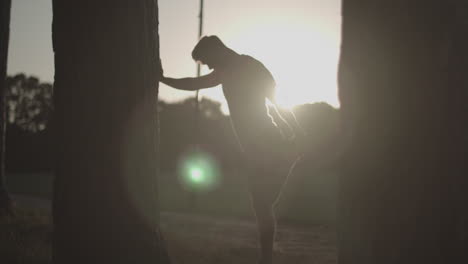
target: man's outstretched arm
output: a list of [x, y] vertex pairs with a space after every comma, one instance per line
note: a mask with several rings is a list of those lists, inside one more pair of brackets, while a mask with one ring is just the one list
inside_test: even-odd
[[221, 83], [218, 79], [215, 70], [209, 74], [200, 77], [190, 78], [180, 78], [180, 79], [165, 77], [163, 76], [160, 81], [165, 84], [176, 89], [189, 91], [193, 91], [201, 89], [213, 87], [218, 85]]

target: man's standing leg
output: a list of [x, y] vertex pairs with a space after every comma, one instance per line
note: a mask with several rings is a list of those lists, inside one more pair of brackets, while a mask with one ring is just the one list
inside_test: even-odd
[[272, 263], [273, 247], [276, 229], [276, 222], [275, 215], [273, 209], [273, 203], [274, 203], [271, 199], [267, 199], [263, 193], [258, 189], [251, 192], [252, 207], [256, 216], [260, 250], [260, 257], [259, 264], [268, 264]]
[[259, 264], [272, 264], [273, 251], [276, 229], [276, 219], [274, 209], [280, 197], [282, 187], [285, 185], [287, 179], [293, 170], [295, 163], [288, 162], [270, 162], [270, 167], [266, 166], [257, 166], [260, 164], [257, 164], [251, 169], [249, 177], [249, 184], [252, 206], [256, 217], [260, 248], [260, 257]]

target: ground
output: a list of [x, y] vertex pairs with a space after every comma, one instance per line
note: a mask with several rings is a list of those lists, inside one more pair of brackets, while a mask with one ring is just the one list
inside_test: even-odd
[[[251, 221], [216, 218], [212, 217], [164, 213], [162, 213], [162, 227], [164, 234], [168, 239], [168, 245], [171, 256], [176, 263], [255, 263], [256, 255], [256, 237], [255, 224]], [[289, 225], [280, 225], [278, 229], [276, 248], [275, 263], [319, 263], [324, 264], [336, 262], [335, 232], [331, 227], [321, 226], [295, 227]], [[177, 253], [180, 249], [187, 250], [191, 255]]]
[[[195, 214], [162, 212], [161, 217], [161, 227], [166, 238], [170, 256], [175, 264], [204, 264], [255, 263], [256, 257], [256, 240], [255, 223], [250, 219], [241, 219], [210, 216]], [[0, 222], [0, 243], [3, 248], [9, 248], [11, 259], [9, 263], [48, 263], [50, 256], [51, 231], [49, 214], [50, 210], [50, 200], [33, 198], [25, 196], [15, 196], [18, 208], [22, 208], [18, 217], [14, 220]], [[299, 227], [291, 224], [279, 223], [274, 264], [298, 264], [305, 263], [310, 264], [317, 263], [324, 264], [337, 263], [335, 230], [333, 227], [320, 225], [311, 225]], [[25, 255], [20, 257], [11, 254]], [[1, 230], [10, 230], [5, 233]]]

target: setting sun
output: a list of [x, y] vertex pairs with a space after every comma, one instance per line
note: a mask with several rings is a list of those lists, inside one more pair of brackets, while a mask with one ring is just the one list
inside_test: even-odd
[[[277, 19], [273, 21], [266, 21], [242, 29], [224, 37], [226, 44], [238, 52], [252, 56], [260, 60], [271, 71], [277, 82], [276, 95], [278, 103], [287, 108], [300, 104], [322, 101], [326, 102], [334, 106], [338, 106], [336, 76], [339, 47], [338, 37], [322, 28], [300, 20], [290, 20], [284, 21]], [[224, 102], [221, 90], [204, 90], [201, 95], [213, 98]], [[204, 73], [208, 73], [208, 69], [204, 69]]]

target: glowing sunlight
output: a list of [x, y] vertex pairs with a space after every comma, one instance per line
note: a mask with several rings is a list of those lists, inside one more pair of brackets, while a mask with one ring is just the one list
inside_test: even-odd
[[[299, 104], [322, 101], [326, 102], [336, 107], [338, 106], [336, 77], [339, 48], [339, 36], [318, 27], [314, 27], [308, 23], [300, 21], [278, 21], [274, 22], [269, 21], [245, 28], [238, 32], [227, 36], [226, 44], [241, 53], [250, 55], [258, 59], [266, 65], [275, 77], [277, 84], [277, 101], [283, 106], [288, 108]], [[217, 91], [204, 91], [203, 93], [218, 100], [222, 101], [222, 94]]]

